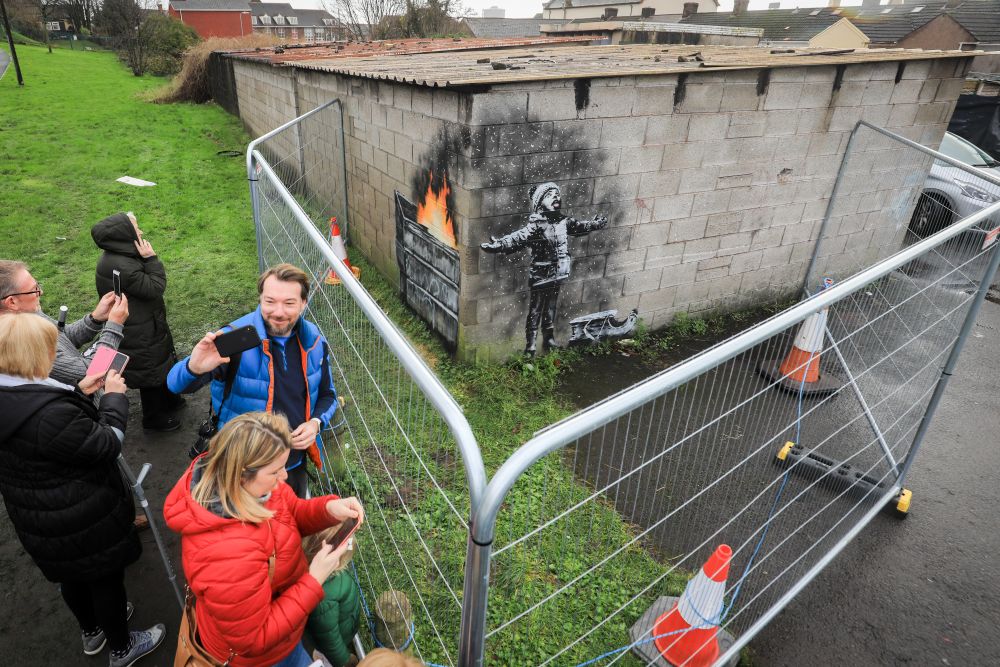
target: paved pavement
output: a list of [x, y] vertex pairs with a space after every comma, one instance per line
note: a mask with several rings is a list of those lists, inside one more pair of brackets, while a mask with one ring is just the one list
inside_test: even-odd
[[0, 79], [2, 79], [5, 74], [8, 67], [10, 63], [10, 57], [6, 50], [0, 48]]

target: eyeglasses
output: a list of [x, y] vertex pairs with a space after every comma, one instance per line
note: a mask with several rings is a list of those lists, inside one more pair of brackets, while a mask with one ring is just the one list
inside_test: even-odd
[[1, 298], [5, 299], [9, 297], [25, 295], [40, 295], [44, 292], [41, 283], [36, 282], [33, 290], [24, 292], [14, 293], [8, 294]]

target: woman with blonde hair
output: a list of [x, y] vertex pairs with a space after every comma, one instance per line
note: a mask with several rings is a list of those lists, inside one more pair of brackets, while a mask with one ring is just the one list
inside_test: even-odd
[[385, 648], [378, 648], [367, 654], [366, 658], [359, 663], [357, 667], [424, 667], [424, 664], [417, 658]]
[[209, 654], [233, 667], [304, 667], [311, 662], [301, 643], [307, 617], [323, 597], [322, 584], [337, 568], [348, 546], [346, 542], [335, 549], [325, 543], [307, 565], [300, 538], [353, 518], [362, 523], [364, 511], [356, 498], [319, 497], [307, 500], [299, 499], [288, 485], [285, 467], [293, 441], [285, 416], [256, 411], [233, 418], [211, 441], [207, 453], [195, 459], [168, 496], [163, 510], [168, 525], [181, 535], [183, 569], [195, 601], [195, 613], [200, 641]]
[[[124, 568], [138, 558], [142, 550], [133, 523], [135, 516], [133, 501], [117, 467], [128, 416], [126, 384], [115, 371], [82, 379], [76, 388], [48, 378], [55, 360], [58, 332], [55, 325], [35, 313], [7, 313], [0, 315], [0, 415], [0, 492], [20, 541], [47, 579], [59, 583], [63, 598], [80, 625], [84, 654], [95, 655], [110, 643], [110, 667], [127, 667], [154, 650], [163, 639], [164, 627], [161, 623], [143, 632], [128, 632], [128, 619], [132, 605], [128, 603], [124, 583]], [[102, 387], [105, 391], [96, 408], [90, 396]]]

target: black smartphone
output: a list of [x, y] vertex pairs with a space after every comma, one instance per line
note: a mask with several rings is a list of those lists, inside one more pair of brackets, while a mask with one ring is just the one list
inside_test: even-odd
[[356, 519], [348, 519], [342, 522], [340, 531], [328, 543], [334, 550], [341, 545], [345, 540], [352, 536], [357, 529], [358, 525]]
[[113, 287], [116, 297], [122, 297], [122, 292], [121, 279], [119, 270], [114, 269], [112, 273], [113, 281]]
[[223, 334], [216, 338], [214, 342], [221, 357], [228, 357], [260, 345], [261, 340], [254, 326], [248, 325]]
[[122, 373], [130, 358], [129, 356], [119, 352], [116, 352], [115, 356], [112, 360], [109, 369], [121, 374]]

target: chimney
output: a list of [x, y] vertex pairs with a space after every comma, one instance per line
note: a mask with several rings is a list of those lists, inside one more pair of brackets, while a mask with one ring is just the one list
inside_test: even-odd
[[767, 5], [769, 10], [780, 9], [780, 2], [771, 2]]
[[746, 13], [748, 8], [749, 0], [735, 0], [733, 9], [732, 16], [741, 16]]
[[698, 12], [699, 2], [685, 2], [683, 5], [682, 18], [686, 18]]
[[841, 0], [829, 0], [827, 7], [832, 9], [841, 7]]

